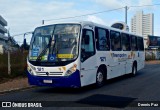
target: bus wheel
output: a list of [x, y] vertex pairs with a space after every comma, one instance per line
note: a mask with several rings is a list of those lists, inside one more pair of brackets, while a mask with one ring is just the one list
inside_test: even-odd
[[137, 66], [134, 64], [133, 63], [132, 70], [132, 74], [131, 72], [132, 76], [135, 76], [137, 72]]
[[98, 70], [96, 77], [96, 87], [102, 87], [104, 85], [105, 81], [105, 75], [103, 71], [104, 70]]

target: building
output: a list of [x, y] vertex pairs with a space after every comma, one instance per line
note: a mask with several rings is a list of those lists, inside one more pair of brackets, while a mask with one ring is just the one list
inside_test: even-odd
[[[6, 36], [7, 32], [7, 29], [4, 27], [7, 26], [7, 22], [0, 14], [0, 54], [2, 54], [8, 50], [9, 47], [11, 51], [13, 51], [17, 50], [18, 46], [19, 47], [14, 39], [11, 37]], [[9, 46], [8, 48], [8, 44], [10, 44]]]
[[7, 33], [7, 29], [4, 27], [7, 26], [7, 22], [0, 14], [0, 53], [3, 53], [5, 45], [6, 45], [8, 38], [9, 37], [5, 36], [5, 33]]
[[145, 48], [147, 48], [147, 44], [145, 43], [147, 43], [148, 35], [153, 35], [154, 33], [154, 17], [153, 13], [145, 14], [143, 14], [143, 11], [140, 11], [136, 13], [131, 20], [131, 32], [133, 32], [135, 34], [143, 36], [145, 40], [144, 44], [145, 46]]

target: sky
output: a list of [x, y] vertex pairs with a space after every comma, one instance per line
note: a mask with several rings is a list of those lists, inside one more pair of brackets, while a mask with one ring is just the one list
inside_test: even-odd
[[[160, 4], [159, 0], [0, 0], [0, 15], [8, 22], [8, 26], [6, 27], [9, 31], [11, 36], [27, 32], [34, 31], [35, 28], [42, 25], [42, 20], [45, 20], [45, 25], [50, 24], [59, 23], [57, 22], [78, 21], [92, 21], [101, 24], [109, 26], [115, 22], [120, 21], [125, 21], [125, 9], [123, 8], [118, 10], [97, 14], [74, 18], [70, 19], [52, 20], [53, 19], [57, 19], [66, 17], [77, 16], [92, 13], [108, 10], [119, 8], [127, 6], [134, 6], [145, 5]], [[128, 24], [130, 27], [130, 21], [131, 19], [137, 11], [142, 11], [143, 9], [144, 14], [150, 13], [154, 13], [154, 35], [159, 36], [160, 36], [160, 28], [159, 23], [160, 25], [160, 20], [158, 20], [160, 17], [159, 9], [160, 11], [160, 5], [159, 6], [149, 7], [139, 7], [141, 8], [130, 7], [128, 10]], [[20, 45], [23, 41], [23, 35], [19, 36], [15, 36], [14, 38]], [[27, 35], [29, 36], [26, 36], [27, 41], [29, 44], [31, 37], [31, 35]]]

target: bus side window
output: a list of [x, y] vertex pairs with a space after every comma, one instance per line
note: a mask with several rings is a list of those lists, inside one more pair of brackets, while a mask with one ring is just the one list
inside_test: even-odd
[[128, 34], [124, 33], [121, 34], [122, 40], [122, 50], [125, 51], [130, 51], [130, 38]]
[[106, 29], [101, 28], [97, 27], [95, 28], [96, 40], [97, 38], [96, 44], [97, 50], [103, 51], [110, 50], [110, 44], [109, 35], [109, 31]]
[[137, 37], [137, 46], [139, 51], [144, 51], [144, 45], [143, 38], [141, 37]]
[[131, 36], [131, 49], [134, 51], [138, 50], [137, 49], [137, 37], [132, 35]]
[[111, 45], [111, 49], [114, 51], [120, 51], [121, 49], [121, 37], [119, 32], [113, 31], [111, 29], [110, 33]]
[[87, 59], [95, 54], [94, 38], [93, 34], [94, 35], [92, 30], [84, 29], [83, 28], [83, 32], [81, 44], [81, 61], [83, 62]]

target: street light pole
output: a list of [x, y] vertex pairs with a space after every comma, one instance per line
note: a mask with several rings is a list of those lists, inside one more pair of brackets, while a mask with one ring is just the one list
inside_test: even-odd
[[127, 12], [128, 8], [129, 7], [125, 6], [125, 22], [127, 25]]
[[27, 32], [25, 33], [24, 34], [23, 45], [23, 49], [27, 48], [26, 47], [26, 43], [27, 45], [26, 40], [26, 35], [34, 33], [32, 32]]

